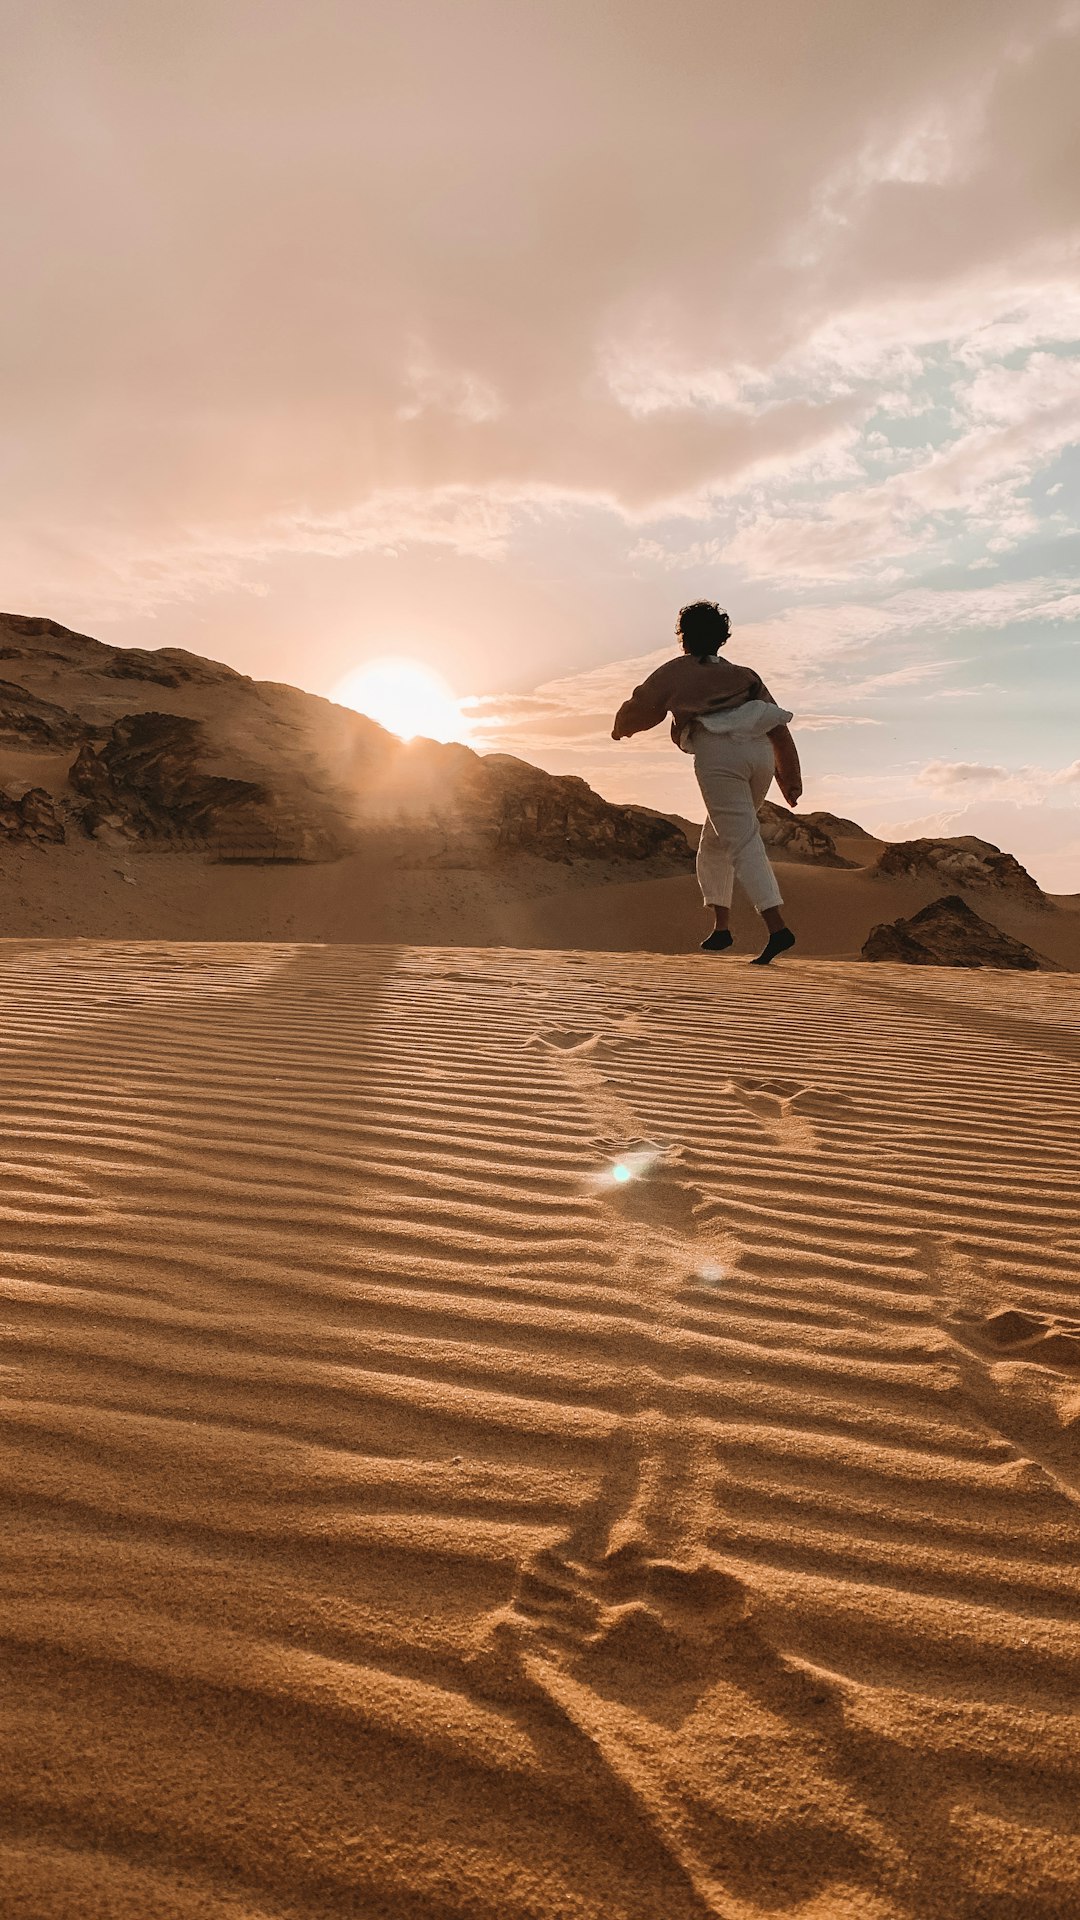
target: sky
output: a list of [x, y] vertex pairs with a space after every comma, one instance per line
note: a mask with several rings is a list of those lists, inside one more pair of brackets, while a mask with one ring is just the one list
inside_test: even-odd
[[464, 738], [588, 780], [605, 795], [702, 816], [690, 762], [660, 731], [617, 746], [608, 736], [614, 706], [673, 646], [678, 606], [706, 596], [731, 612], [730, 658], [751, 662], [795, 715], [810, 807], [826, 807], [890, 833], [975, 832], [1015, 852], [1050, 889], [1080, 891], [1080, 270], [1080, 0], [448, 0], [2, 0], [0, 567], [5, 608], [47, 615], [116, 644], [183, 647], [324, 694], [373, 659], [402, 657], [437, 669], [461, 701]]

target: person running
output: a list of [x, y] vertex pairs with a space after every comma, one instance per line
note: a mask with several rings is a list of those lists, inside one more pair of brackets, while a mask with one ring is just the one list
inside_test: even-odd
[[714, 911], [715, 929], [701, 944], [703, 950], [715, 954], [731, 948], [730, 907], [736, 877], [765, 922], [770, 937], [753, 964], [766, 965], [795, 945], [795, 936], [783, 920], [781, 894], [763, 843], [757, 812], [775, 776], [788, 806], [796, 806], [803, 790], [798, 754], [788, 726], [792, 713], [779, 707], [755, 670], [718, 658], [730, 635], [730, 617], [714, 603], [700, 600], [681, 608], [676, 628], [683, 654], [663, 663], [619, 706], [611, 736], [617, 741], [655, 727], [670, 713], [672, 741], [694, 757], [696, 777], [707, 809], [697, 854], [697, 874], [705, 905]]

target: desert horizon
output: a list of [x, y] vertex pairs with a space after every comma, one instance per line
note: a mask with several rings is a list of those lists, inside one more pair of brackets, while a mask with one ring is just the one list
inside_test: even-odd
[[[511, 756], [394, 734], [362, 714], [281, 685], [260, 683], [189, 651], [115, 649], [38, 616], [0, 615], [0, 649], [8, 678], [0, 682], [0, 796], [6, 935], [360, 941], [692, 952], [706, 928], [692, 865], [699, 823], [646, 808], [606, 802], [578, 779], [548, 775]], [[925, 964], [1024, 964], [986, 946], [995, 934], [1016, 942], [1045, 967], [1080, 968], [1080, 896], [1047, 894], [1012, 855], [970, 835], [891, 843], [804, 801], [792, 813], [773, 791], [762, 809], [763, 830], [805, 957], [860, 959], [871, 934], [957, 897], [989, 932], [967, 929], [923, 958]], [[733, 909], [740, 944], [751, 946], [758, 916], [741, 898]], [[687, 776], [687, 803], [702, 799]]]

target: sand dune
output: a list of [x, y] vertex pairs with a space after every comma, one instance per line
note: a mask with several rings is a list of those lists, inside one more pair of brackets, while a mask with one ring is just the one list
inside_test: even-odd
[[[639, 864], [609, 861], [553, 862], [524, 855], [483, 869], [415, 867], [373, 849], [335, 862], [305, 866], [238, 866], [209, 864], [204, 856], [143, 849], [105, 856], [99, 846], [74, 842], [63, 847], [0, 849], [3, 877], [2, 930], [11, 935], [109, 940], [279, 941], [483, 946], [693, 955], [709, 924], [693, 874], [643, 878]], [[847, 871], [776, 862], [787, 908], [803, 957], [856, 959], [873, 925], [910, 916], [943, 893], [941, 879], [885, 877], [868, 868]], [[980, 915], [1069, 971], [1080, 971], [1080, 899], [1064, 896], [1048, 908], [1033, 908], [1003, 892], [971, 888], [963, 896]], [[738, 947], [751, 953], [761, 947], [761, 919], [737, 893], [732, 921]]]
[[1, 1594], [4, 1920], [322, 1920], [338, 1915], [426, 1920], [684, 1920], [703, 1915], [870, 1920], [1058, 1920], [1080, 1903], [1077, 1556], [1080, 1488], [1076, 1182], [1080, 1001], [1070, 977], [963, 976], [817, 963], [704, 972], [701, 959], [412, 948], [5, 943], [0, 949], [6, 1527]]

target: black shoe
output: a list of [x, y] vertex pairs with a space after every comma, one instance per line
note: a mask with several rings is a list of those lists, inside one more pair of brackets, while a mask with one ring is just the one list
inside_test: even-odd
[[726, 930], [716, 930], [700, 943], [702, 952], [717, 953], [725, 951], [733, 945], [733, 937], [730, 931]]
[[771, 934], [765, 948], [750, 964], [767, 965], [778, 955], [791, 949], [795, 944], [795, 937], [791, 930], [785, 927]]

